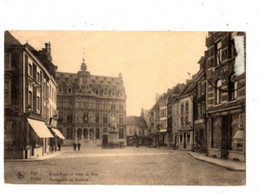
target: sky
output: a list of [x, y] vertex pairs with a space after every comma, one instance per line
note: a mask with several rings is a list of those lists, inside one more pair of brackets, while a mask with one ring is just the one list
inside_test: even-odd
[[22, 44], [28, 43], [38, 50], [44, 48], [44, 42], [51, 42], [51, 48], [53, 63], [58, 67], [58, 71], [77, 73], [80, 69], [80, 65], [84, 56], [86, 62], [88, 71], [93, 75], [112, 76], [117, 76], [120, 72], [122, 75], [127, 97], [127, 115], [140, 115], [142, 108], [149, 109], [154, 105], [156, 93], [162, 94], [175, 85], [179, 83], [185, 83], [187, 79], [191, 78], [188, 72], [192, 75], [198, 71], [199, 67], [198, 61], [206, 49], [205, 40], [208, 32], [189, 32], [157, 31], [56, 31], [10, 31], [15, 38], [19, 40]]

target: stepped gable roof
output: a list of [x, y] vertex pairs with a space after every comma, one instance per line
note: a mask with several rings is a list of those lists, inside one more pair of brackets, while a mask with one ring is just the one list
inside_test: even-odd
[[4, 38], [4, 44], [7, 45], [22, 45], [9, 31], [5, 31]]

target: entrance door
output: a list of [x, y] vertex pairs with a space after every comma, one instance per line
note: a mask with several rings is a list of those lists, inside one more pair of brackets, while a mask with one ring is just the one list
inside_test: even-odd
[[94, 138], [94, 129], [90, 129], [89, 134], [90, 132], [89, 136], [90, 134], [90, 139], [93, 140]]
[[184, 149], [186, 149], [186, 133], [184, 133]]
[[104, 134], [102, 140], [102, 147], [106, 147], [108, 142], [108, 135]]
[[228, 116], [223, 116], [222, 119], [222, 136], [221, 153], [221, 158], [226, 159], [228, 154], [228, 151], [230, 147], [230, 117]]

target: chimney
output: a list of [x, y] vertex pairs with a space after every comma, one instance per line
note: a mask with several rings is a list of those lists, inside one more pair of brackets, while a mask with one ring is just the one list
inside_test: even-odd
[[47, 56], [50, 61], [52, 61], [51, 50], [51, 43], [49, 42], [50, 43], [45, 43], [45, 49]]

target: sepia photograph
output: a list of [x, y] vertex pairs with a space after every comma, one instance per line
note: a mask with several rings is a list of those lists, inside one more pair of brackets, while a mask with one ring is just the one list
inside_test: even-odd
[[246, 186], [246, 148], [247, 144], [246, 121], [246, 48], [247, 33], [243, 31], [114, 31], [102, 30], [98, 31], [82, 30], [12, 30], [5, 29], [4, 34], [4, 179], [5, 184], [47, 184], [76, 185], [117, 185], [224, 186]]

